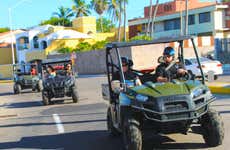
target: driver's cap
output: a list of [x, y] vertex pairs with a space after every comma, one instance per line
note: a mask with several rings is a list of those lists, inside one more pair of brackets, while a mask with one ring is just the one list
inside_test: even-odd
[[163, 55], [167, 55], [174, 56], [175, 54], [175, 50], [171, 47], [166, 47], [164, 50]]

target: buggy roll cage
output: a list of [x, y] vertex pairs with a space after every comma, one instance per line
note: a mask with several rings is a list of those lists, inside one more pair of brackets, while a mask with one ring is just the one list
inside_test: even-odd
[[72, 59], [63, 58], [65, 59], [59, 58], [61, 59], [46, 59], [42, 61], [42, 65], [56, 64], [61, 63], [71, 63], [72, 65], [71, 60]]
[[[195, 36], [180, 36], [176, 37], [167, 37], [159, 38], [154, 40], [148, 41], [135, 41], [127, 43], [128, 42], [116, 42], [108, 43], [106, 46], [106, 65], [107, 75], [109, 87], [110, 94], [112, 91], [111, 84], [111, 79], [109, 67], [112, 65], [110, 64], [114, 62], [109, 63], [109, 56], [111, 60], [112, 61], [112, 59], [110, 55], [112, 49], [115, 49], [116, 54], [118, 58], [117, 57], [119, 72], [120, 72], [121, 82], [123, 84], [125, 84], [125, 80], [123, 70], [121, 69], [122, 67], [121, 58], [119, 50], [119, 48], [121, 48], [135, 46], [147, 45], [164, 43], [177, 42], [179, 43], [178, 57], [180, 62], [184, 65], [184, 52], [183, 41], [186, 40], [191, 40], [195, 54], [200, 70], [202, 78], [202, 83], [205, 84], [205, 80], [204, 75], [199, 58], [196, 45], [195, 46], [194, 40]], [[111, 67], [113, 73], [113, 66], [112, 68]], [[110, 95], [111, 98], [111, 94]]]
[[[26, 72], [26, 66], [33, 67], [31, 66], [35, 66], [37, 71], [37, 73], [41, 73], [40, 65], [42, 61], [41, 59], [33, 59], [25, 63], [21, 63], [13, 64], [13, 73], [18, 71], [16, 69], [17, 67], [22, 67], [22, 70], [21, 69], [21, 68], [20, 68], [21, 72], [27, 73]], [[38, 63], [35, 63], [36, 62]]]
[[[42, 66], [42, 70], [46, 70], [47, 72], [46, 68], [47, 70], [47, 65], [57, 64], [61, 64], [70, 63], [72, 67], [71, 71], [74, 75], [74, 70], [73, 69], [74, 65], [72, 63], [71, 59], [67, 58], [60, 58], [56, 59], [48, 59], [42, 60], [42, 64], [41, 62]], [[44, 71], [42, 71], [42, 79], [44, 76]]]

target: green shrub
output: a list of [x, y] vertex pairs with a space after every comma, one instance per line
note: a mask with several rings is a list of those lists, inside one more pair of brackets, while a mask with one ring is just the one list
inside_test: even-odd
[[149, 36], [143, 35], [139, 36], [136, 36], [130, 39], [130, 41], [134, 41], [143, 40], [147, 40], [148, 41], [153, 39]]
[[11, 30], [7, 27], [3, 27], [5, 28], [0, 28], [0, 33], [6, 32]]
[[106, 45], [106, 44], [109, 42], [105, 40], [103, 41], [99, 41], [92, 45], [92, 49], [95, 50], [97, 50], [104, 49]]
[[87, 42], [83, 42], [79, 43], [74, 51], [78, 52], [89, 51], [93, 49], [91, 45]]
[[70, 53], [74, 50], [72, 48], [68, 47], [64, 47], [58, 50], [59, 53], [67, 54], [65, 53]]

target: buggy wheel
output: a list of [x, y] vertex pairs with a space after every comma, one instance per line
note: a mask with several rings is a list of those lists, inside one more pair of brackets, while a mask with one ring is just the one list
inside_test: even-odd
[[211, 109], [209, 109], [209, 110], [201, 119], [201, 125], [203, 129], [203, 137], [205, 141], [205, 142], [208, 146], [215, 147], [222, 144], [224, 136], [224, 128], [223, 123], [220, 116], [215, 110]]
[[21, 92], [21, 85], [17, 83], [15, 83], [14, 86], [14, 94], [20, 94]]
[[118, 130], [113, 126], [112, 116], [111, 113], [110, 108], [108, 108], [107, 113], [107, 128], [109, 132], [110, 135], [113, 136], [118, 136], [120, 134]]
[[75, 85], [72, 89], [72, 95], [73, 103], [77, 103], [79, 99], [78, 91]]
[[49, 105], [50, 103], [50, 99], [47, 92], [46, 91], [42, 91], [42, 96], [43, 104], [45, 105]]
[[142, 150], [142, 134], [141, 130], [139, 126], [139, 122], [136, 120], [132, 118], [127, 118], [124, 120], [123, 127], [123, 140], [125, 147], [126, 150]]

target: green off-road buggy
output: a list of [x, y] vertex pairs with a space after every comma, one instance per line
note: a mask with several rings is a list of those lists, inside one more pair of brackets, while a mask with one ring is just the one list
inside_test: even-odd
[[[42, 97], [43, 103], [44, 105], [48, 105], [51, 103], [51, 99], [54, 98], [62, 98], [66, 96], [68, 97], [72, 97], [73, 103], [77, 103], [79, 98], [78, 94], [76, 78], [77, 75], [75, 70], [74, 65], [70, 59], [47, 59], [42, 61], [42, 78], [43, 84]], [[52, 76], [48, 71], [48, 67], [50, 66], [54, 69], [56, 76]], [[67, 65], [71, 65], [71, 70], [67, 71], [66, 69]]]
[[[22, 92], [22, 90], [28, 89], [32, 89], [32, 91], [35, 91], [40, 92], [42, 89], [41, 71], [41, 60], [33, 60], [27, 63], [19, 64], [17, 64], [13, 65], [14, 84], [13, 87], [14, 94], [18, 94]], [[34, 72], [30, 71], [34, 69]]]
[[[102, 84], [102, 92], [104, 100], [109, 100], [109, 105], [107, 113], [107, 122], [108, 130], [111, 135], [118, 135], [122, 134], [125, 149], [130, 150], [139, 150], [143, 149], [145, 143], [146, 135], [151, 134], [158, 134], [181, 133], [186, 134], [195, 123], [203, 137], [205, 142], [208, 146], [213, 147], [221, 145], [224, 137], [223, 123], [219, 114], [214, 110], [209, 107], [209, 104], [214, 101], [214, 97], [211, 93], [209, 89], [205, 84], [205, 80], [200, 63], [196, 47], [194, 43], [194, 37], [188, 36], [181, 36], [183, 37], [171, 38], [162, 38], [151, 41], [146, 41], [126, 43], [111, 43], [107, 45], [106, 52], [106, 59], [108, 84]], [[193, 47], [202, 76], [202, 80], [200, 81], [194, 78], [191, 72], [178, 79], [173, 79], [169, 82], [163, 83], [156, 82], [156, 78], [155, 73], [141, 73], [140, 71], [134, 70], [142, 81], [142, 85], [136, 87], [134, 81], [126, 81], [122, 69], [121, 58], [119, 48], [134, 46], [175, 42], [179, 43], [178, 52], [178, 59], [180, 63], [184, 64], [183, 45], [183, 40], [191, 40]], [[120, 72], [120, 81], [112, 80], [115, 72]], [[171, 62], [176, 64], [176, 61]], [[168, 65], [173, 67], [173, 64]]]

